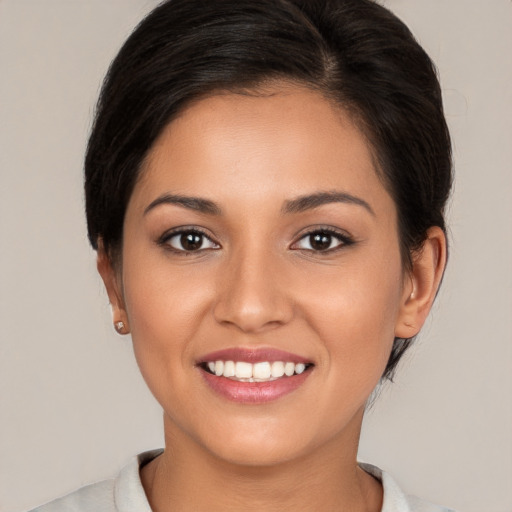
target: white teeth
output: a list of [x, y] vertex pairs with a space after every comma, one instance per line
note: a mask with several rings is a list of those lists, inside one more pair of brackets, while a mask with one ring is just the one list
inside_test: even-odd
[[298, 375], [302, 373], [306, 370], [306, 364], [280, 361], [275, 361], [271, 363], [266, 361], [253, 364], [241, 361], [236, 362], [230, 361], [217, 360], [208, 362], [206, 365], [210, 372], [218, 376], [222, 376], [245, 382], [261, 382], [274, 380], [286, 376]]
[[295, 365], [295, 372], [296, 374], [300, 374], [304, 372], [305, 368], [305, 364], [301, 363], [299, 363]]
[[271, 370], [271, 374], [273, 378], [279, 378], [283, 376], [285, 372], [284, 367], [285, 369], [285, 364], [280, 361], [276, 361], [272, 363]]
[[239, 361], [235, 363], [235, 376], [238, 378], [252, 378], [253, 376], [253, 366], [251, 363], [243, 362]]
[[271, 367], [269, 362], [261, 362], [253, 365], [252, 372], [252, 377], [256, 379], [267, 379], [271, 377]]
[[286, 376], [292, 376], [295, 370], [295, 366], [294, 363], [290, 362], [286, 362], [284, 366], [284, 372]]
[[232, 361], [226, 361], [224, 365], [224, 369], [223, 374], [224, 377], [231, 377], [235, 376], [235, 363]]
[[217, 376], [221, 376], [223, 374], [224, 368], [224, 362], [219, 360], [215, 362], [215, 373]]

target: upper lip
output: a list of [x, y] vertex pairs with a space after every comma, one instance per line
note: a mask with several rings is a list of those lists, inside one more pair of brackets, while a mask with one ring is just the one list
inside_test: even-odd
[[198, 364], [219, 360], [224, 361], [239, 361], [251, 363], [280, 361], [298, 363], [311, 364], [312, 361], [302, 356], [285, 351], [267, 347], [252, 348], [240, 347], [233, 347], [212, 352], [203, 356], [198, 360]]

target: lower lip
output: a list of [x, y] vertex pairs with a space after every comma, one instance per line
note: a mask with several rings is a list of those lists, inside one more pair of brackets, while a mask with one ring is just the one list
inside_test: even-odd
[[308, 377], [312, 370], [307, 370], [301, 374], [288, 377], [279, 378], [275, 380], [266, 382], [242, 382], [223, 377], [219, 377], [204, 370], [200, 369], [202, 375], [209, 387], [218, 394], [231, 401], [239, 403], [252, 404], [261, 404], [276, 400], [294, 391], [302, 385]]

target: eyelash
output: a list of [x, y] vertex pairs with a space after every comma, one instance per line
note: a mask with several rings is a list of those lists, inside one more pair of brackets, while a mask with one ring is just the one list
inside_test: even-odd
[[[166, 249], [178, 255], [189, 256], [206, 250], [210, 250], [220, 248], [219, 244], [213, 241], [211, 237], [206, 232], [199, 228], [195, 227], [181, 227], [165, 232], [157, 241], [157, 243]], [[218, 247], [194, 250], [180, 249], [174, 247], [170, 244], [170, 240], [176, 237], [190, 234], [202, 236], [201, 245], [204, 244], [205, 239]]]
[[[196, 227], [180, 227], [164, 233], [157, 241], [158, 244], [179, 255], [187, 256], [209, 250], [216, 250], [221, 246], [212, 240], [211, 236], [201, 229]], [[298, 240], [291, 245], [291, 250], [300, 250], [320, 254], [329, 254], [340, 250], [343, 248], [354, 244], [355, 240], [351, 237], [332, 228], [324, 227], [319, 227], [302, 234]], [[305, 248], [293, 248], [303, 240], [315, 235], [325, 235], [337, 239], [339, 244], [334, 247], [323, 250], [317, 250]], [[216, 247], [200, 248], [195, 250], [179, 249], [171, 245], [170, 242], [173, 238], [184, 235], [197, 235], [201, 237], [201, 246], [207, 240]]]
[[[323, 250], [306, 249], [302, 249], [303, 251], [312, 252], [316, 254], [330, 254], [338, 251], [355, 243], [354, 239], [346, 233], [342, 233], [330, 227], [319, 227], [310, 230], [305, 233], [301, 234], [300, 238], [292, 245], [297, 245], [301, 241], [309, 237], [316, 235], [327, 235], [338, 240], [340, 242], [337, 246]], [[300, 248], [294, 250], [301, 250]]]

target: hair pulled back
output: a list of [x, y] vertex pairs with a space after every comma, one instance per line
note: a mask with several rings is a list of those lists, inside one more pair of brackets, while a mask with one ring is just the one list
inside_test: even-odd
[[[96, 250], [100, 240], [114, 263], [120, 255], [125, 212], [145, 157], [162, 130], [192, 101], [217, 91], [256, 90], [270, 81], [287, 80], [312, 88], [346, 109], [370, 142], [380, 176], [397, 206], [401, 254], [405, 267], [410, 266], [412, 252], [420, 248], [430, 227], [438, 226], [445, 230], [444, 209], [451, 188], [452, 174], [450, 138], [443, 113], [441, 93], [434, 64], [403, 23], [384, 7], [370, 0], [168, 0], [155, 9], [137, 26], [112, 63], [103, 84], [85, 159], [85, 194], [89, 241]], [[383, 377], [391, 378], [395, 367], [412, 340], [396, 339]]]

